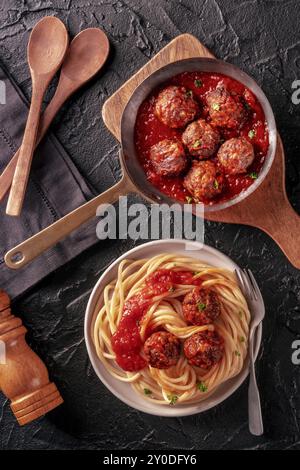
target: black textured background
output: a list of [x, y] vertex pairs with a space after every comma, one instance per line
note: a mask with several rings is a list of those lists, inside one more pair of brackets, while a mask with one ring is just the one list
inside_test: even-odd
[[[266, 305], [263, 345], [257, 367], [265, 422], [265, 436], [257, 438], [248, 433], [247, 408], [247, 384], [243, 385], [230, 399], [209, 412], [184, 419], [166, 419], [145, 415], [129, 408], [113, 397], [97, 379], [88, 360], [83, 337], [84, 312], [89, 294], [100, 274], [117, 256], [133, 246], [133, 242], [104, 241], [100, 243], [42, 282], [14, 305], [14, 312], [21, 315], [29, 331], [28, 338], [32, 346], [46, 362], [52, 378], [57, 384], [65, 400], [65, 404], [47, 416], [21, 429], [13, 417], [7, 400], [0, 393], [0, 449], [169, 449], [255, 449], [300, 448], [300, 367], [291, 363], [292, 341], [300, 337], [300, 274], [288, 262], [275, 244], [265, 234], [250, 228], [212, 223], [206, 223], [206, 243], [222, 250], [243, 266], [253, 269], [262, 289]], [[104, 73], [68, 102], [56, 121], [54, 131], [84, 176], [100, 193], [119, 178], [118, 145], [101, 120], [101, 107], [108, 96], [173, 38], [183, 32], [190, 32], [206, 44], [217, 56], [240, 66], [260, 83], [273, 107], [286, 150], [288, 196], [299, 213], [300, 173], [300, 108], [291, 103], [291, 83], [300, 76], [300, 29], [298, 0], [181, 0], [124, 0], [120, 1], [82, 0], [0, 0], [0, 58], [29, 98], [31, 85], [25, 55], [28, 33], [36, 22], [45, 15], [55, 15], [64, 21], [72, 36], [87, 27], [98, 26], [104, 29], [110, 39], [112, 51]]]

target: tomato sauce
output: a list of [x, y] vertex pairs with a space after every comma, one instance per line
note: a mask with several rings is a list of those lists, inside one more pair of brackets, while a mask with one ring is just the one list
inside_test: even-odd
[[112, 346], [116, 356], [116, 363], [124, 370], [133, 372], [143, 369], [147, 364], [145, 360], [140, 354], [143, 344], [140, 334], [139, 327], [144, 316], [154, 301], [154, 298], [163, 298], [168, 296], [175, 286], [180, 284], [189, 285], [201, 285], [200, 279], [195, 279], [193, 273], [189, 271], [177, 271], [164, 269], [160, 269], [151, 274], [146, 280], [146, 286], [138, 293], [129, 298], [125, 303], [121, 320], [115, 333], [112, 338]]
[[[154, 114], [154, 103], [159, 92], [168, 85], [184, 86], [188, 90], [192, 90], [194, 98], [201, 104], [201, 112], [197, 118], [205, 118], [209, 123], [208, 110], [205, 97], [207, 93], [215, 89], [218, 85], [222, 85], [234, 96], [242, 101], [247, 112], [247, 119], [241, 128], [237, 130], [230, 130], [219, 128], [222, 139], [227, 140], [234, 137], [243, 136], [252, 143], [255, 153], [255, 158], [247, 173], [242, 175], [225, 175], [226, 182], [224, 191], [212, 200], [201, 200], [208, 205], [223, 202], [233, 198], [246, 189], [253, 183], [262, 167], [269, 147], [269, 139], [266, 119], [261, 105], [255, 95], [241, 83], [234, 79], [222, 74], [203, 72], [184, 72], [174, 77], [152, 92], [139, 108], [135, 128], [135, 144], [139, 158], [148, 180], [163, 193], [172, 198], [185, 202], [191, 194], [183, 187], [183, 176], [173, 177], [160, 176], [154, 170], [149, 159], [150, 147], [162, 140], [176, 137], [181, 139], [182, 130], [170, 128], [162, 123]], [[215, 154], [211, 160], [217, 159]], [[248, 137], [251, 130], [252, 137]]]

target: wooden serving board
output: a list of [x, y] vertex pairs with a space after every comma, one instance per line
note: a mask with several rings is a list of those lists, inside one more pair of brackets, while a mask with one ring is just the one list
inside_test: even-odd
[[[290, 261], [296, 268], [300, 269], [300, 218], [293, 209], [288, 200], [285, 188], [285, 166], [284, 149], [279, 135], [275, 159], [271, 169], [265, 179], [256, 191], [239, 203], [227, 209], [221, 211], [205, 213], [205, 218], [209, 220], [230, 223], [249, 225], [259, 228], [269, 234], [280, 247]], [[214, 58], [210, 51], [193, 36], [189, 34], [183, 34], [174, 39], [124, 84], [105, 102], [102, 112], [105, 124], [115, 137], [120, 141], [120, 129], [121, 117], [125, 106], [136, 87], [149, 75], [166, 64], [182, 59], [196, 57], [207, 57]]]

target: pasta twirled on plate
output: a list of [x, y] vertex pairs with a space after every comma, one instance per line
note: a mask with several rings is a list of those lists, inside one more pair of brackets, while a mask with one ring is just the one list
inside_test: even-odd
[[92, 337], [98, 357], [110, 374], [119, 380], [130, 383], [134, 390], [145, 398], [158, 404], [175, 404], [199, 402], [207, 397], [223, 382], [236, 375], [241, 371], [247, 352], [250, 315], [246, 301], [237, 284], [235, 276], [231, 271], [209, 265], [196, 259], [176, 254], [160, 254], [149, 259], [135, 260], [124, 260], [119, 264], [117, 278], [105, 287], [103, 294], [103, 306], [96, 314], [92, 323]]

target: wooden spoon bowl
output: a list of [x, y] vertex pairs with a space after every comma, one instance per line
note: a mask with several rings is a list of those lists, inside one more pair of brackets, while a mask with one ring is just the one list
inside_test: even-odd
[[97, 28], [89, 28], [79, 33], [73, 40], [67, 53], [63, 65], [62, 74], [69, 78], [70, 80], [78, 82], [78, 81], [82, 82], [90, 79], [103, 65], [107, 59], [109, 52], [109, 42], [105, 33], [101, 30]]
[[55, 17], [45, 17], [39, 21], [32, 31], [28, 45], [27, 53], [28, 55], [28, 63], [30, 68], [34, 73], [36, 75], [46, 74], [53, 70], [58, 68], [62, 61], [66, 52], [66, 47], [68, 40], [65, 27], [61, 21]]

